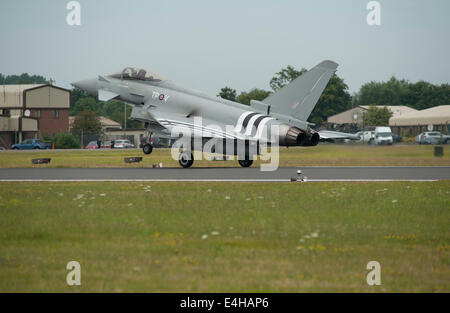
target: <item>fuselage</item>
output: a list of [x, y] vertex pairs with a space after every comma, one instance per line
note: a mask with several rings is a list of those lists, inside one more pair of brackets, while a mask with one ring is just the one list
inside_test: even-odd
[[[183, 129], [191, 131], [190, 135], [193, 139], [198, 137], [207, 138], [230, 139], [248, 142], [267, 143], [286, 146], [307, 145], [315, 145], [319, 140], [319, 136], [310, 131], [309, 126], [303, 128], [297, 124], [292, 125], [290, 118], [286, 120], [285, 116], [278, 117], [269, 114], [263, 110], [220, 98], [210, 96], [198, 91], [181, 86], [171, 81], [163, 79], [152, 72], [134, 68], [127, 68], [120, 73], [82, 81], [73, 84], [104, 101], [115, 99], [120, 99], [133, 107], [131, 118], [145, 122], [149, 131], [174, 138], [179, 138], [180, 134], [174, 134], [174, 129]], [[305, 125], [308, 123], [299, 121]]]

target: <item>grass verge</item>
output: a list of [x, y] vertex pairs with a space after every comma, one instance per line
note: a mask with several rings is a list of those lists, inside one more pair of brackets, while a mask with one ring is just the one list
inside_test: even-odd
[[[373, 183], [158, 183], [0, 183], [0, 292], [49, 292], [123, 291], [176, 292], [354, 292], [358, 291], [419, 292], [450, 291], [450, 237], [449, 226], [450, 181], [425, 183], [411, 182]], [[72, 260], [81, 262], [82, 286], [67, 287], [65, 265]], [[366, 285], [366, 264], [372, 260], [380, 261], [382, 286]]]
[[[344, 145], [320, 145], [315, 147], [302, 147], [280, 148], [279, 161], [281, 167], [298, 166], [421, 166], [450, 166], [450, 146], [444, 146], [444, 157], [433, 157], [433, 146], [404, 145], [388, 146]], [[8, 151], [0, 152], [0, 168], [29, 167], [84, 168], [107, 167], [151, 167], [155, 164], [163, 163], [163, 167], [179, 167], [178, 161], [173, 159], [169, 149], [154, 149], [152, 154], [146, 157], [141, 150], [134, 149], [132, 150], [76, 150], [66, 151], [62, 150], [52, 151]], [[194, 167], [239, 167], [237, 161], [209, 161], [196, 159]], [[134, 164], [124, 164], [124, 157], [130, 156], [144, 156], [143, 162]], [[31, 165], [32, 158], [44, 158], [49, 156], [52, 160], [49, 165]], [[259, 166], [260, 161], [256, 161], [253, 166]]]

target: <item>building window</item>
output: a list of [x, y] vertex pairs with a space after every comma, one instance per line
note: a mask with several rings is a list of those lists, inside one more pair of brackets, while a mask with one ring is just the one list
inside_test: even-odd
[[41, 111], [39, 110], [35, 110], [35, 116], [36, 118], [40, 118], [41, 116]]
[[55, 119], [58, 119], [59, 117], [59, 111], [57, 110], [53, 110], [53, 115]]

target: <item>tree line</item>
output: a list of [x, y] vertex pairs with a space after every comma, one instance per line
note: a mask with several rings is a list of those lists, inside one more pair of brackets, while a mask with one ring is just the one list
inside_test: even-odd
[[[404, 79], [400, 80], [392, 76], [388, 81], [380, 82], [373, 81], [363, 84], [357, 93], [350, 95], [348, 88], [343, 79], [336, 74], [334, 74], [326, 87], [310, 117], [309, 121], [319, 126], [325, 122], [328, 117], [342, 112], [357, 106], [362, 105], [373, 106], [370, 110], [366, 118], [368, 123], [373, 123], [375, 118], [384, 120], [389, 118], [389, 111], [375, 108], [374, 106], [393, 106], [404, 105], [419, 110], [427, 109], [431, 107], [450, 104], [450, 85], [446, 83], [444, 84], [436, 85], [423, 81], [412, 83]], [[303, 68], [297, 71], [293, 66], [288, 66], [279, 72], [271, 79], [269, 84], [272, 90], [253, 89], [248, 92], [241, 92], [238, 96], [235, 89], [227, 86], [221, 89], [218, 95], [223, 98], [249, 105], [252, 98], [261, 101], [307, 71]]]

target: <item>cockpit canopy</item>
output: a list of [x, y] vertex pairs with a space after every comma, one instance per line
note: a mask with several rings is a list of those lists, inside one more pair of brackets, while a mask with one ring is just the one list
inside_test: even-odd
[[109, 75], [110, 77], [128, 80], [154, 81], [157, 82], [164, 80], [165, 80], [163, 77], [158, 74], [151, 71], [139, 68], [133, 67], [126, 67], [122, 72]]

